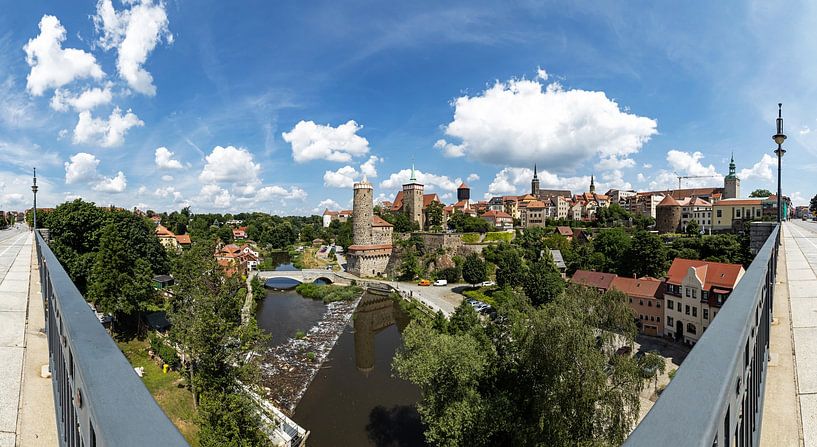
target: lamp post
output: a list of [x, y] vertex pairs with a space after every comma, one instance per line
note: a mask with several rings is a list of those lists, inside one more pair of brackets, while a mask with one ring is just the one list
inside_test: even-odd
[[779, 147], [774, 151], [777, 156], [778, 161], [777, 178], [777, 221], [779, 224], [782, 220], [781, 193], [781, 160], [786, 151], [782, 147], [783, 142], [788, 138], [783, 133], [782, 103], [779, 103], [778, 117], [776, 121], [777, 133], [772, 136], [773, 140]]
[[37, 208], [36, 197], [38, 189], [37, 183], [36, 172], [36, 168], [35, 166], [34, 171], [33, 184], [31, 188], [34, 196], [33, 219], [33, 231], [36, 231], [37, 225]]

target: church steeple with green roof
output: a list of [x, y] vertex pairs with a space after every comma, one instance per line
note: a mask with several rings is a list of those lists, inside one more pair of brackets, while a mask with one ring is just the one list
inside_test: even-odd
[[732, 179], [737, 178], [736, 173], [736, 168], [734, 160], [734, 155], [732, 154], [729, 166], [729, 172], [726, 178]]

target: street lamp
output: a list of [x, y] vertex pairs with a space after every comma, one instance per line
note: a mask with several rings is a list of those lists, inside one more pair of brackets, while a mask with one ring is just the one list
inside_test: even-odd
[[781, 160], [786, 151], [782, 147], [783, 142], [788, 138], [783, 133], [782, 103], [779, 103], [778, 117], [776, 121], [777, 127], [777, 133], [772, 137], [774, 142], [778, 145], [778, 148], [774, 151], [777, 156], [778, 161], [777, 180], [777, 209], [778, 213], [777, 220], [779, 224], [782, 220], [781, 193]]
[[36, 197], [38, 189], [37, 183], [36, 172], [36, 168], [35, 166], [34, 171], [33, 184], [31, 188], [34, 196], [33, 219], [33, 230], [36, 231], [37, 225], [37, 210]]

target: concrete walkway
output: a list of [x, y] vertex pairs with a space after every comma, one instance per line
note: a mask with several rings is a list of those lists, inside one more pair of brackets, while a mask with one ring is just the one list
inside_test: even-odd
[[784, 223], [782, 255], [778, 273], [777, 293], [774, 305], [775, 323], [772, 328], [770, 366], [766, 394], [762, 432], [763, 445], [817, 447], [817, 223], [798, 221]]
[[[44, 335], [36, 335], [44, 326], [42, 302], [39, 293], [39, 281], [36, 277], [36, 288], [30, 288], [33, 256], [32, 244], [33, 234], [27, 231], [5, 230], [0, 233], [0, 447], [56, 445], [56, 431], [53, 395], [50, 378], [40, 378], [41, 367], [48, 362], [47, 344]], [[27, 414], [31, 423], [21, 424], [22, 414]], [[31, 344], [33, 352], [26, 352]]]

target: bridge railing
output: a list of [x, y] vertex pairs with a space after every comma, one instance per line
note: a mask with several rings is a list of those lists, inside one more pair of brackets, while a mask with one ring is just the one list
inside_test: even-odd
[[122, 353], [103, 327], [40, 234], [35, 231], [37, 255], [44, 305], [58, 431], [60, 446], [118, 447], [155, 446], [187, 446], [186, 441], [159, 407]]
[[768, 355], [771, 313], [780, 234], [779, 224], [773, 230], [744, 275], [706, 331], [687, 357], [654, 406], [623, 445], [631, 447], [652, 446], [706, 446], [729, 447], [755, 446], [759, 444]]

